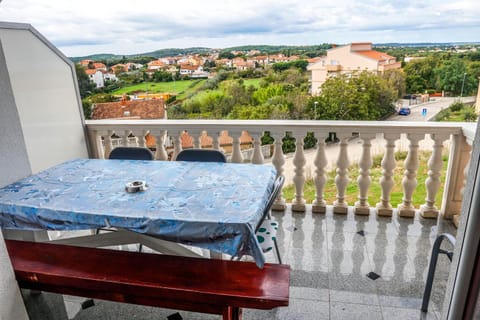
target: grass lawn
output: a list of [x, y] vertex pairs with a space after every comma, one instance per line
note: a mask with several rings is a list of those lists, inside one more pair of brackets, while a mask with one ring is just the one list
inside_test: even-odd
[[167, 82], [146, 82], [129, 86], [116, 90], [112, 92], [113, 95], [130, 94], [137, 92], [143, 92], [147, 91], [150, 93], [165, 93], [163, 92], [173, 93], [177, 95], [177, 99], [182, 99], [187, 95], [196, 91], [205, 81], [204, 79], [200, 80], [182, 80]]
[[[419, 152], [419, 165], [417, 173], [417, 186], [413, 194], [413, 203], [416, 208], [425, 203], [426, 193], [425, 182], [428, 177], [428, 162], [431, 152]], [[406, 156], [406, 152], [396, 152], [397, 167], [394, 170], [394, 186], [391, 193], [391, 203], [394, 208], [402, 202], [403, 190], [402, 181], [404, 174], [404, 161]], [[371, 183], [368, 192], [369, 204], [373, 207], [376, 203], [380, 201], [381, 193], [380, 179], [382, 178], [381, 156], [376, 156], [370, 173]], [[358, 188], [357, 179], [359, 175], [358, 165], [352, 165], [349, 169], [349, 176], [350, 182], [347, 186], [345, 201], [351, 206], [358, 200]], [[329, 206], [335, 201], [337, 192], [335, 182], [336, 171], [334, 170], [327, 174], [328, 180], [325, 187], [324, 196], [326, 202]], [[436, 196], [436, 206], [440, 206], [444, 188], [445, 174], [448, 162], [448, 156], [444, 155], [442, 158], [443, 162], [443, 168], [441, 178], [441, 187]], [[315, 199], [315, 186], [313, 180], [311, 179], [306, 181], [304, 188], [304, 197], [309, 204]], [[294, 198], [295, 191], [293, 184], [283, 187], [283, 194], [288, 203]]]
[[254, 79], [244, 79], [243, 84], [244, 82], [245, 87], [254, 86], [255, 88], [259, 88], [260, 87], [260, 83], [261, 79], [256, 78]]

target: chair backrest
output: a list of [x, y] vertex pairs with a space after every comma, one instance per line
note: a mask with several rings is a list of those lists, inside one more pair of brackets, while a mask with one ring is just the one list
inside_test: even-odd
[[154, 160], [154, 155], [148, 148], [138, 147], [115, 147], [111, 152], [109, 156], [109, 159], [134, 160]]
[[226, 158], [224, 154], [220, 151], [212, 149], [185, 149], [178, 153], [177, 158], [176, 156], [176, 161], [189, 161], [210, 162], [226, 162]]
[[268, 199], [267, 204], [264, 210], [262, 218], [260, 222], [257, 226], [255, 232], [258, 229], [267, 216], [269, 216], [271, 208], [276, 199], [281, 191], [282, 188], [285, 180], [284, 176], [278, 176], [275, 181], [274, 184], [273, 189]]

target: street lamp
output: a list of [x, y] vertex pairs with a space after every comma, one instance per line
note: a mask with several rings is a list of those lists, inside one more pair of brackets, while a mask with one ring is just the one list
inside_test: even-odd
[[316, 100], [314, 103], [314, 117], [315, 121], [317, 117], [317, 107], [318, 103]]
[[463, 78], [461, 89], [461, 93], [460, 97], [464, 96], [463, 95], [464, 86], [465, 80], [467, 73], [464, 73]]

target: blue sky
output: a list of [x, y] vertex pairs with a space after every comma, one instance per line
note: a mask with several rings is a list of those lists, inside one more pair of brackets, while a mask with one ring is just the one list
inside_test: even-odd
[[395, 1], [363, 0], [309, 1], [285, 0], [230, 1], [196, 0], [168, 1], [140, 0], [130, 1], [94, 0], [0, 0], [0, 21], [29, 23], [68, 56], [77, 56], [98, 53], [133, 54], [165, 48], [182, 48], [198, 46], [218, 48], [249, 44], [294, 45], [307, 45], [325, 43], [341, 44], [368, 41], [376, 43], [397, 42], [480, 42], [480, 7], [478, 0], [436, 1], [399, 0]]

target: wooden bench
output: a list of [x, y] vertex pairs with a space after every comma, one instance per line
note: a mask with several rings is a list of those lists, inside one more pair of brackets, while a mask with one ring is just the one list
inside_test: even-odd
[[5, 240], [19, 286], [24, 288], [120, 302], [223, 315], [223, 319], [241, 319], [241, 308], [268, 309], [288, 305], [290, 269], [288, 265], [266, 264], [263, 269], [258, 269], [254, 263], [248, 262], [218, 260], [112, 250], [10, 240]]

